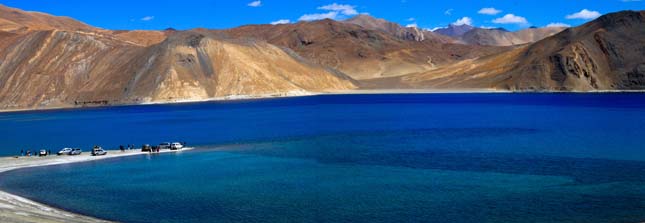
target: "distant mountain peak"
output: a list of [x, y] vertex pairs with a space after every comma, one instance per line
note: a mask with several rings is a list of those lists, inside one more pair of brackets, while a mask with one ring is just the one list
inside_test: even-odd
[[473, 26], [466, 24], [450, 24], [449, 27], [460, 28], [474, 28]]
[[358, 25], [366, 29], [382, 31], [401, 39], [419, 41], [423, 41], [426, 37], [422, 31], [415, 27], [404, 27], [400, 24], [388, 21], [384, 19], [378, 18], [365, 14], [361, 14], [351, 18], [342, 22], [351, 24]]
[[457, 24], [451, 24], [448, 26], [449, 27], [436, 29], [434, 32], [437, 33], [448, 36], [453, 37], [461, 37], [462, 35], [475, 28], [475, 27], [472, 26], [467, 24], [455, 25]]
[[361, 14], [357, 15], [346, 20], [366, 19], [370, 20], [379, 20], [379, 19], [372, 16], [368, 14]]
[[506, 46], [517, 45], [535, 42], [564, 30], [561, 28], [553, 27], [551, 28], [529, 28], [513, 32], [507, 30], [502, 28], [485, 29], [481, 28], [476, 28], [468, 32], [461, 36], [462, 41], [468, 44], [495, 46]]

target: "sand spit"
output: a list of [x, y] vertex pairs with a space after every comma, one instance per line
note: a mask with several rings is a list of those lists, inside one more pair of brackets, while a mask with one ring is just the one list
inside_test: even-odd
[[[0, 191], [0, 222], [7, 223], [20, 223], [29, 222], [48, 223], [61, 222], [75, 223], [98, 222], [110, 222], [94, 218], [80, 215], [44, 205], [6, 192]], [[0, 173], [12, 170], [31, 167], [73, 163], [92, 161], [120, 157], [138, 155], [146, 155], [149, 153], [143, 153], [138, 150], [131, 150], [122, 152], [117, 150], [110, 150], [106, 156], [91, 156], [89, 152], [85, 152], [81, 155], [75, 156], [55, 156], [55, 155], [44, 157], [0, 157]], [[159, 153], [182, 152], [176, 151], [164, 150]], [[183, 150], [189, 150], [192, 148], [186, 148]]]

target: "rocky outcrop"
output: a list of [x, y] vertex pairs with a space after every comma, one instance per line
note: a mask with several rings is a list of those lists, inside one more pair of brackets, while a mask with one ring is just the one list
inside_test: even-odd
[[626, 72], [623, 77], [622, 77], [620, 82], [616, 83], [616, 87], [618, 88], [625, 89], [644, 89], [645, 83], [645, 63], [643, 63], [638, 65], [631, 71]]
[[[548, 75], [550, 85], [541, 87], [544, 89], [588, 91], [586, 90], [643, 89], [645, 86], [639, 84], [638, 75], [639, 66], [645, 62], [645, 16], [645, 12], [626, 11], [608, 14], [579, 27], [569, 29], [561, 33], [532, 45], [528, 47], [524, 56], [520, 58], [518, 66], [513, 71], [518, 83], [523, 76], [534, 75]], [[530, 82], [526, 84], [511, 84], [524, 89]], [[536, 66], [544, 67], [538, 72], [531, 68]]]

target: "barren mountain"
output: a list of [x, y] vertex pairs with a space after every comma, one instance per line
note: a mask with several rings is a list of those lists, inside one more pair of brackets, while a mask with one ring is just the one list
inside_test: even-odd
[[146, 47], [100, 36], [68, 31], [36, 31], [17, 38], [13, 36], [4, 38], [13, 42], [0, 51], [0, 109], [51, 107], [62, 107], [88, 105], [134, 103], [185, 100], [202, 100], [210, 98], [237, 95], [260, 96], [264, 95], [297, 94], [330, 90], [349, 89], [355, 87], [350, 79], [316, 65], [311, 65], [275, 46], [260, 42], [245, 42], [220, 40], [206, 33], [184, 32], [174, 34], [160, 44]]
[[79, 32], [88, 34], [97, 35], [107, 38], [112, 38], [141, 45], [146, 46], [158, 43], [164, 40], [167, 36], [168, 32], [135, 30], [131, 31], [114, 31], [97, 28], [78, 21], [68, 17], [58, 16], [54, 16], [38, 12], [29, 12], [14, 8], [7, 7], [0, 4], [0, 31], [11, 33], [22, 34], [32, 31], [54, 30]]
[[605, 15], [579, 27], [569, 29], [530, 45], [496, 55], [472, 60], [466, 60], [424, 73], [370, 81], [364, 85], [373, 88], [392, 86], [411, 88], [480, 88], [515, 90], [564, 91], [621, 90], [645, 89], [645, 11], [624, 11]]
[[301, 22], [294, 24], [272, 25], [256, 25], [244, 26], [232, 29], [212, 31], [222, 36], [233, 39], [247, 38], [266, 41], [272, 44], [288, 48], [305, 58], [318, 64], [339, 70], [355, 79], [359, 80], [408, 74], [422, 72], [434, 69], [438, 66], [469, 58], [474, 58], [499, 52], [507, 48], [478, 46], [471, 46], [460, 44], [446, 44], [436, 40], [426, 38], [422, 41], [415, 41], [405, 40], [380, 30], [369, 29], [358, 25], [326, 19], [312, 22]]
[[416, 27], [404, 27], [397, 23], [391, 22], [383, 19], [375, 18], [369, 15], [362, 14], [346, 20], [344, 22], [352, 24], [358, 25], [366, 29], [382, 31], [391, 35], [399, 38], [405, 40], [418, 41], [422, 41], [427, 39], [443, 43], [451, 43], [456, 42], [447, 36], [426, 31], [420, 29]]
[[536, 42], [550, 36], [558, 33], [565, 29], [564, 27], [546, 27], [544, 28], [533, 28], [525, 29], [514, 32], [509, 32], [505, 30], [497, 29], [490, 29], [476, 28], [464, 33], [460, 36], [460, 40], [467, 44], [497, 46], [506, 46], [517, 45]]
[[0, 5], [0, 31], [15, 32], [25, 32], [29, 30], [69, 30], [96, 31], [97, 29], [88, 25], [68, 17], [54, 16], [38, 12], [29, 12], [18, 9], [7, 7], [1, 4]]
[[112, 31], [109, 33], [117, 38], [125, 41], [129, 41], [143, 46], [148, 46], [160, 43], [166, 39], [168, 35], [173, 34], [170, 32], [159, 31], [139, 30], [135, 30], [131, 31], [125, 30], [119, 30], [115, 31]]
[[460, 42], [465, 44], [476, 45], [501, 46], [507, 46], [518, 45], [535, 42], [557, 33], [565, 29], [562, 27], [554, 27], [536, 28], [534, 27], [513, 32], [508, 31], [500, 28], [492, 29], [479, 28], [464, 24], [465, 25], [455, 25], [451, 24], [449, 27], [437, 29], [433, 32], [452, 37]]
[[554, 29], [528, 29], [513, 33], [491, 30], [472, 29], [462, 36], [462, 40], [472, 38], [478, 45], [447, 43], [442, 35], [430, 36], [423, 32], [371, 17], [361, 16], [342, 22], [327, 20], [278, 25], [254, 25], [225, 30], [198, 29], [187, 31], [168, 30], [162, 31], [114, 31], [95, 28], [68, 18], [18, 10], [0, 6], [0, 109], [18, 109], [193, 100], [226, 97], [306, 94], [310, 92], [322, 92], [353, 89], [358, 85], [365, 88], [400, 88], [449, 89], [478, 88], [518, 90], [606, 90], [645, 89], [645, 12], [627, 11], [605, 15], [582, 26], [568, 29], [534, 43], [508, 47], [479, 45], [513, 45], [535, 41], [560, 30]]
[[457, 38], [461, 38], [464, 34], [476, 28], [467, 24], [459, 25], [450, 24], [448, 27], [444, 28], [440, 28], [433, 31], [433, 32], [438, 33], [443, 35]]

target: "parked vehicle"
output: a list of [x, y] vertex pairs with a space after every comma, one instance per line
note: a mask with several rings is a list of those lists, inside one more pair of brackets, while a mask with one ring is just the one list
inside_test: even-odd
[[106, 155], [107, 153], [107, 151], [103, 150], [102, 147], [98, 146], [94, 146], [94, 148], [92, 150], [91, 155], [93, 156], [97, 156]]
[[72, 151], [69, 152], [69, 155], [80, 155], [82, 154], [82, 150], [78, 148], [73, 148]]
[[174, 150], [180, 150], [184, 147], [183, 146], [182, 144], [178, 142], [175, 142], [171, 144], [171, 148], [169, 149]]
[[159, 144], [159, 149], [171, 149], [171, 143], [167, 142], [164, 142]]
[[142, 144], [141, 151], [142, 152], [151, 152], [152, 148], [149, 144], [144, 144], [143, 146]]
[[39, 156], [47, 156], [48, 155], [46, 150], [42, 149], [44, 150], [40, 150], [39, 152]]
[[57, 155], [69, 155], [70, 153], [73, 149], [71, 148], [64, 148], [58, 152]]

